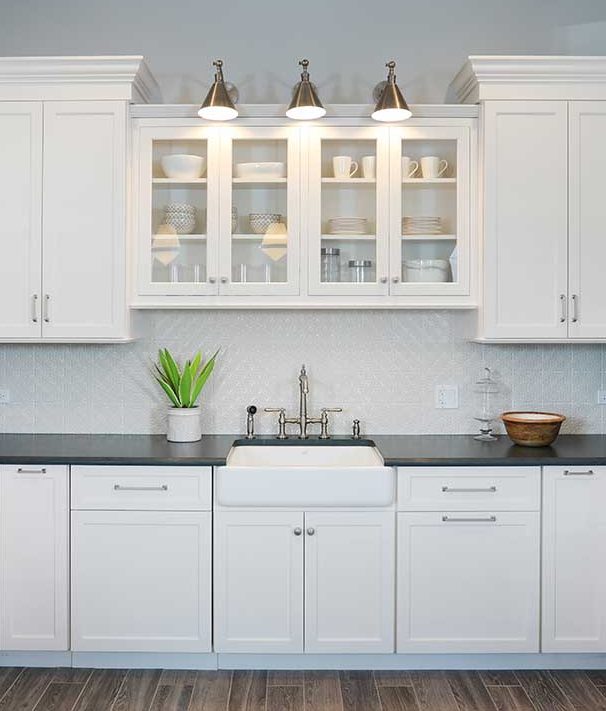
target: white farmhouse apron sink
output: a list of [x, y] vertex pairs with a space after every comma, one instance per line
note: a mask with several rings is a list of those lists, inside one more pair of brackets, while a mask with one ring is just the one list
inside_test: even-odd
[[216, 483], [217, 503], [222, 506], [249, 507], [313, 507], [317, 506], [336, 507], [381, 507], [390, 505], [394, 501], [395, 481], [393, 469], [384, 466], [383, 458], [374, 446], [360, 446], [340, 445], [318, 446], [302, 444], [293, 446], [253, 445], [233, 447], [228, 455], [225, 466], [217, 468]]

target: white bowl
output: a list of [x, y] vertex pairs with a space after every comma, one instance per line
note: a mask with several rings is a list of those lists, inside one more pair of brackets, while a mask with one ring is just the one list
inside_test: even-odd
[[202, 156], [187, 154], [170, 154], [162, 157], [161, 162], [162, 168], [167, 178], [187, 180], [200, 178], [204, 174], [206, 166], [206, 159]]
[[235, 174], [236, 178], [247, 179], [274, 179], [286, 177], [286, 164], [283, 162], [250, 162], [248, 163], [238, 163], [235, 167]]

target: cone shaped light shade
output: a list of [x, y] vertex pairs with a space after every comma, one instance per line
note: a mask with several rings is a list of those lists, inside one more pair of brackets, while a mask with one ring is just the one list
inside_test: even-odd
[[309, 120], [323, 117], [327, 113], [322, 104], [314, 87], [310, 82], [307, 67], [309, 64], [308, 60], [302, 60], [298, 63], [303, 67], [303, 71], [301, 75], [301, 80], [296, 87], [290, 104], [286, 112], [286, 117], [297, 120]]
[[223, 76], [222, 67], [223, 63], [222, 60], [216, 60], [213, 64], [217, 70], [215, 74], [215, 80], [201, 106], [198, 112], [199, 116], [205, 119], [213, 121], [224, 121], [233, 119], [238, 116], [238, 112], [226, 88]]
[[389, 71], [386, 83], [382, 93], [371, 116], [375, 120], [383, 122], [389, 122], [402, 121], [410, 118], [412, 114], [395, 80], [395, 62], [388, 62], [386, 65]]

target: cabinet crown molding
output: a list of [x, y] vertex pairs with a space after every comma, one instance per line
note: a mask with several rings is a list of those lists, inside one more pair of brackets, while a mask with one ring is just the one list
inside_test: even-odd
[[542, 99], [547, 100], [595, 100], [606, 99], [606, 56], [527, 56], [471, 55], [450, 84], [450, 92], [459, 102], [470, 104], [488, 100]]
[[0, 58], [0, 100], [22, 100], [26, 101], [45, 100], [93, 99], [120, 100], [146, 103], [160, 101], [159, 87], [143, 57], [139, 55], [125, 56], [4, 57]]

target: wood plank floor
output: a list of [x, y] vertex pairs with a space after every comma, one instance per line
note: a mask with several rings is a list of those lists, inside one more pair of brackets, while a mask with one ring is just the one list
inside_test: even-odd
[[0, 668], [0, 711], [606, 711], [606, 671], [502, 671], [367, 672], [363, 671], [239, 671], [109, 670]]

